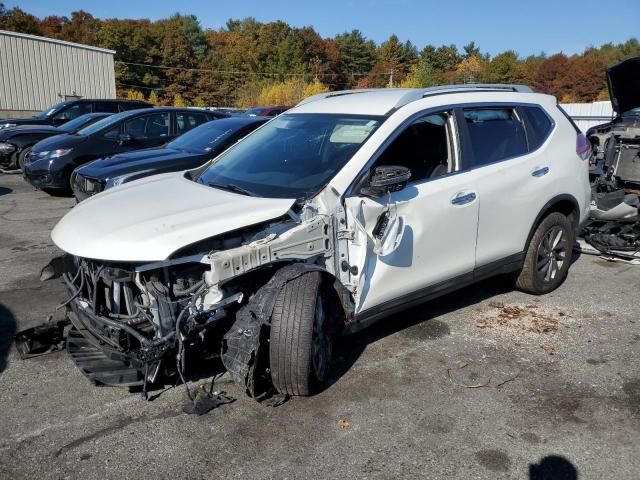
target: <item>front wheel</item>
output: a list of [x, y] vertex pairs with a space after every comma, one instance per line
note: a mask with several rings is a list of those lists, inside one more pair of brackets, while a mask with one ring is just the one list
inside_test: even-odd
[[25, 147], [20, 153], [17, 161], [18, 165], [17, 166], [19, 169], [24, 171], [24, 163], [27, 155], [31, 152], [32, 148], [33, 147]]
[[270, 368], [273, 385], [280, 393], [301, 396], [311, 395], [327, 380], [331, 362], [333, 339], [326, 299], [321, 287], [321, 275], [318, 271], [304, 274], [285, 284], [277, 298], [271, 320], [270, 343]]
[[552, 212], [537, 227], [530, 241], [522, 270], [517, 274], [515, 284], [519, 290], [536, 295], [546, 294], [557, 288], [565, 280], [570, 265], [573, 245], [575, 241], [575, 231], [571, 221], [568, 217], [558, 212]]

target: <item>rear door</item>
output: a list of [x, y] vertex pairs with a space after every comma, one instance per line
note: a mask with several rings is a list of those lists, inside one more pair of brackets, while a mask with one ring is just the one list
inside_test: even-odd
[[129, 148], [125, 149], [136, 149], [149, 148], [162, 145], [172, 139], [170, 126], [171, 114], [167, 111], [162, 112], [156, 112], [139, 115], [124, 122], [123, 133], [126, 139], [125, 143]]
[[[549, 177], [550, 165], [533, 147], [542, 143], [545, 138], [536, 138], [533, 132], [528, 132], [525, 118], [527, 114], [522, 106], [499, 104], [466, 107], [458, 110], [458, 122], [465, 146], [462, 153], [467, 163], [474, 171], [476, 189], [479, 202], [479, 216], [475, 266], [480, 267], [510, 258], [515, 261], [517, 256], [522, 253], [534, 219], [538, 212], [533, 208], [537, 203], [537, 198], [541, 196]], [[551, 121], [547, 120], [550, 129]]]

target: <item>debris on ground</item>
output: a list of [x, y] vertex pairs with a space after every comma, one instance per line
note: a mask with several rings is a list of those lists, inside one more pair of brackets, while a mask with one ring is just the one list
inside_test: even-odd
[[183, 406], [183, 413], [190, 414], [203, 415], [220, 406], [226, 404], [233, 403], [236, 399], [227, 395], [224, 391], [209, 391], [203, 386], [197, 390], [195, 398], [191, 401], [191, 400]]
[[341, 429], [345, 429], [349, 427], [349, 423], [345, 420], [344, 419], [340, 419], [339, 421], [338, 419], [338, 427]]
[[566, 316], [566, 312], [561, 312], [557, 314], [545, 311], [539, 305], [503, 305], [499, 307], [497, 302], [492, 302], [488, 305], [495, 309], [475, 322], [476, 327], [483, 329], [500, 329], [521, 335], [534, 334], [547, 334], [554, 333], [558, 327], [558, 316]]

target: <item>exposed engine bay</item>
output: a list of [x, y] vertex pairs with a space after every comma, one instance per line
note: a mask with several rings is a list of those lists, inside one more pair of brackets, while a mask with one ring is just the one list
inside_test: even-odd
[[640, 75], [640, 58], [632, 58], [612, 67], [607, 73], [610, 94], [613, 106], [618, 115], [609, 123], [593, 127], [586, 133], [593, 147], [593, 156], [592, 161], [595, 165], [592, 175], [592, 206], [589, 223], [583, 227], [581, 249], [584, 253], [595, 253], [609, 259], [629, 262], [635, 264], [640, 263], [640, 220], [638, 216], [640, 185], [640, 119], [639, 100], [637, 92], [637, 79]]
[[[268, 365], [259, 365], [261, 340], [265, 344], [263, 327], [268, 324], [275, 297], [285, 283], [306, 272], [319, 270], [330, 278], [335, 270], [333, 237], [334, 217], [312, 214], [305, 221], [291, 212], [286, 218], [233, 232], [186, 247], [165, 261], [145, 264], [100, 261], [67, 255], [55, 258], [42, 272], [41, 280], [62, 277], [69, 293], [69, 299], [61, 305], [67, 308], [71, 327], [66, 339], [66, 348], [77, 367], [96, 385], [143, 386], [143, 397], [147, 386], [158, 380], [179, 376], [185, 381], [185, 351], [197, 352], [198, 358], [218, 358], [235, 381], [244, 385], [248, 394], [256, 398], [267, 395], [271, 388]], [[345, 312], [354, 312], [350, 293], [338, 280], [332, 284], [336, 291], [335, 314], [346, 320]], [[20, 344], [26, 353], [34, 342], [33, 335], [26, 334]]]

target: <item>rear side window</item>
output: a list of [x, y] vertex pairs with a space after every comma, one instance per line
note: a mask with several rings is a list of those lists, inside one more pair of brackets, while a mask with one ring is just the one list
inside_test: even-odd
[[123, 103], [119, 103], [119, 108], [121, 112], [136, 109], [147, 108], [147, 105], [135, 102], [121, 102]]
[[474, 159], [475, 166], [484, 165], [525, 154], [528, 152], [526, 132], [523, 124], [513, 108], [475, 108], [473, 109], [464, 109], [463, 113], [468, 132]]
[[541, 108], [532, 106], [530, 107], [521, 107], [521, 110], [526, 118], [528, 128], [527, 131], [529, 142], [529, 150], [532, 151], [540, 147], [548, 137], [553, 127], [553, 122], [545, 112]]
[[186, 132], [200, 125], [209, 121], [209, 116], [203, 113], [191, 113], [179, 112], [176, 113], [177, 131], [178, 135]]
[[94, 111], [97, 112], [116, 113], [119, 111], [117, 102], [97, 102], [93, 105], [95, 105]]

